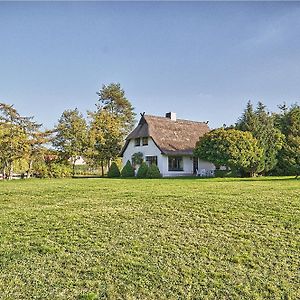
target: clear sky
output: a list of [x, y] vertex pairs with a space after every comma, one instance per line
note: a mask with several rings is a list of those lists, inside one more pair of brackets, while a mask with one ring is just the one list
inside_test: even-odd
[[63, 110], [77, 107], [83, 112], [94, 109], [97, 98], [96, 93], [104, 83], [119, 82], [136, 109], [136, 113], [145, 112], [149, 114], [162, 115], [168, 111], [174, 111], [181, 118], [203, 121], [209, 120], [211, 128], [234, 123], [246, 105], [247, 100], [262, 101], [272, 110], [276, 110], [277, 105], [284, 102], [291, 104], [300, 100], [300, 2], [132, 2], [0, 2], [0, 101], [13, 104], [23, 115], [33, 115], [48, 128], [56, 123]]

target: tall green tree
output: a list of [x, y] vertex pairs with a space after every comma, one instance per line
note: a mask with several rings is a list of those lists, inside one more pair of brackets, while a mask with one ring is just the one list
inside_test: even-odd
[[91, 120], [90, 127], [90, 143], [91, 147], [89, 153], [95, 164], [97, 161], [101, 164], [102, 174], [104, 176], [104, 165], [110, 166], [110, 162], [118, 156], [125, 138], [133, 128], [135, 121], [135, 116], [134, 109], [130, 101], [126, 98], [124, 90], [121, 87], [119, 83], [112, 83], [108, 85], [103, 85], [101, 90], [97, 94], [99, 97], [97, 105], [96, 103], [97, 110], [94, 112], [89, 112]]
[[88, 146], [88, 132], [87, 125], [86, 121], [81, 113], [80, 113], [77, 108], [73, 110], [65, 110], [62, 114], [59, 120], [57, 125], [55, 126], [55, 130], [56, 134], [52, 142], [54, 147], [60, 152], [60, 156], [65, 160], [70, 160], [72, 164], [73, 177], [75, 173], [75, 168], [76, 162], [80, 156], [84, 154]]
[[130, 101], [126, 97], [124, 91], [119, 83], [112, 83], [108, 85], [103, 85], [101, 90], [97, 94], [99, 97], [97, 107], [97, 109], [101, 111], [104, 110], [112, 117], [116, 119], [117, 123], [122, 134], [122, 138], [125, 138], [128, 133], [133, 129], [135, 122], [135, 116], [134, 109]]
[[108, 169], [110, 166], [110, 162], [118, 157], [121, 149], [123, 140], [122, 137], [122, 129], [120, 125], [121, 121], [117, 118], [111, 115], [107, 110], [103, 109], [99, 109], [98, 111], [89, 113], [91, 120], [89, 134], [89, 143], [90, 145], [89, 156], [95, 164], [100, 163], [101, 167], [102, 176], [104, 176], [104, 165], [107, 165]]
[[34, 133], [41, 125], [33, 121], [33, 117], [27, 117], [21, 116], [15, 108], [11, 105], [3, 103], [0, 103], [0, 158], [2, 169], [3, 174], [11, 180], [13, 172], [14, 167], [14, 163], [18, 160], [26, 157], [30, 150], [30, 138]]
[[27, 178], [30, 178], [32, 174], [33, 169], [33, 165], [44, 160], [44, 157], [48, 151], [48, 149], [46, 146], [52, 139], [52, 132], [51, 130], [47, 130], [43, 131], [37, 130], [30, 135], [29, 142], [29, 149], [27, 159], [28, 165], [27, 174]]
[[250, 101], [249, 101], [245, 110], [243, 114], [238, 121], [236, 125], [236, 129], [244, 131], [249, 131], [258, 141], [259, 147], [263, 149], [263, 154], [258, 169], [258, 173], [267, 173], [271, 171], [276, 166], [277, 162], [277, 156], [279, 151], [282, 147], [284, 138], [280, 131], [276, 126], [275, 121], [275, 116], [267, 111], [265, 106], [262, 102], [258, 102], [258, 105], [254, 111], [253, 106]]
[[283, 175], [296, 175], [297, 178], [300, 174], [300, 106], [296, 104], [289, 107], [285, 105], [280, 106], [281, 112], [276, 115], [277, 126], [285, 136], [285, 140], [284, 144], [282, 148], [278, 154], [278, 164], [276, 170], [277, 173]]
[[195, 156], [213, 163], [217, 166], [226, 166], [233, 170], [237, 170], [244, 174], [245, 173], [253, 177], [258, 172], [263, 150], [259, 147], [258, 142], [252, 135], [250, 132], [245, 132], [233, 129], [226, 130], [222, 128], [220, 129], [213, 130], [201, 137], [195, 148], [194, 153]]

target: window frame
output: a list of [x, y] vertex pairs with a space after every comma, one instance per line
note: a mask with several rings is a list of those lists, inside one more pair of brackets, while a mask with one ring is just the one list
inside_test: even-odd
[[134, 141], [134, 146], [137, 147], [141, 146], [141, 138], [139, 137], [140, 138], [135, 138]]
[[[151, 165], [153, 164], [153, 161], [156, 166], [158, 165], [158, 161], [157, 156], [153, 155], [148, 155], [150, 156], [145, 156], [145, 161], [149, 167]], [[150, 160], [151, 159], [148, 158], [155, 158]]]
[[[183, 160], [183, 156], [168, 156], [168, 171], [171, 172], [180, 172], [184, 171]], [[175, 168], [172, 167], [172, 162], [171, 164], [170, 160], [174, 160], [177, 161], [177, 167]], [[182, 167], [180, 167], [180, 160], [182, 163]]]
[[[148, 137], [142, 137], [142, 146], [148, 146]], [[147, 143], [144, 142], [145, 140], [146, 142]]]

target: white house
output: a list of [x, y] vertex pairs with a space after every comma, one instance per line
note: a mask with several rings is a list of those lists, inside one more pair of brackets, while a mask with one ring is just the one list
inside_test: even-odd
[[176, 113], [167, 113], [165, 117], [154, 116], [141, 114], [141, 118], [137, 126], [128, 136], [121, 153], [124, 166], [128, 160], [132, 162], [132, 155], [141, 152], [145, 161], [149, 164], [156, 164], [161, 172], [162, 176], [186, 176], [201, 173], [200, 170], [208, 173], [213, 171], [215, 167], [212, 163], [199, 159], [193, 156], [193, 151], [199, 138], [210, 130], [207, 123], [176, 119]]

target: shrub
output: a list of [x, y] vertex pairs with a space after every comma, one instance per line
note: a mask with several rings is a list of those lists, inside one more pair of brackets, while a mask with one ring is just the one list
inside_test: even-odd
[[145, 178], [147, 177], [147, 173], [149, 168], [146, 162], [142, 162], [138, 170], [137, 174], [137, 178]]
[[135, 153], [132, 156], [132, 161], [133, 165], [141, 165], [143, 161], [143, 153], [139, 152]]
[[112, 162], [112, 163], [107, 174], [108, 177], [111, 178], [115, 178], [120, 177], [120, 172], [118, 167], [116, 163], [114, 162]]
[[71, 177], [72, 171], [72, 169], [70, 165], [66, 165], [61, 163], [51, 163], [49, 166], [48, 170], [49, 174], [49, 177], [56, 178], [58, 178]]
[[121, 177], [126, 178], [130, 177], [134, 177], [135, 175], [134, 169], [133, 168], [129, 160], [128, 160], [126, 164], [122, 170], [121, 173]]
[[160, 178], [162, 177], [160, 173], [159, 168], [158, 169], [157, 165], [153, 164], [152, 163], [148, 169], [146, 176], [148, 178]]
[[45, 162], [37, 162], [33, 164], [33, 171], [32, 171], [34, 176], [40, 178], [49, 178], [50, 176], [48, 168]]

